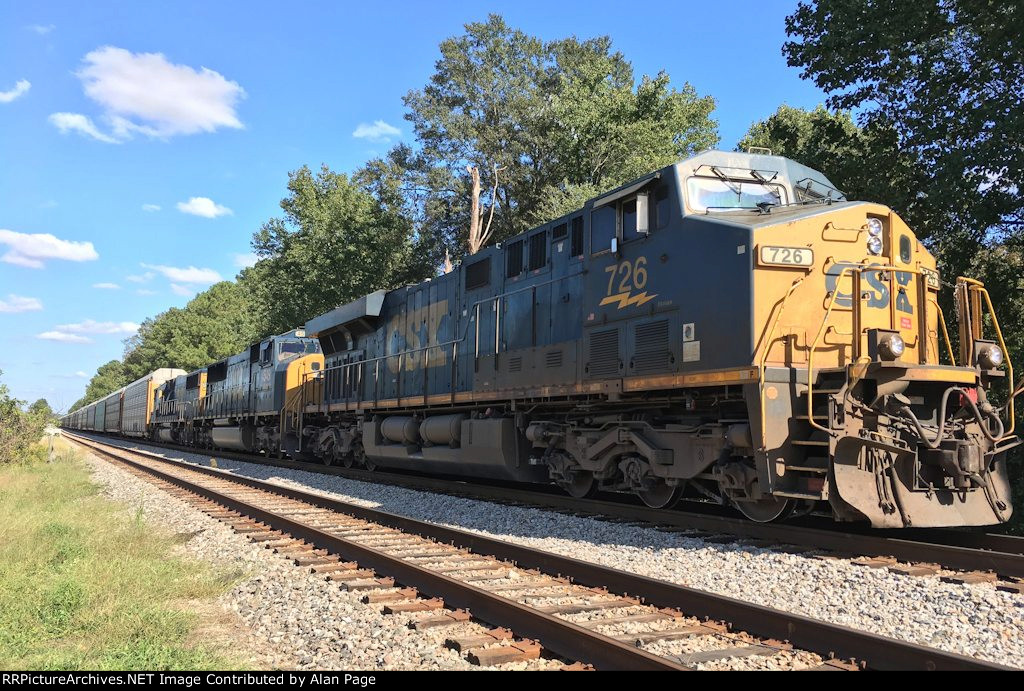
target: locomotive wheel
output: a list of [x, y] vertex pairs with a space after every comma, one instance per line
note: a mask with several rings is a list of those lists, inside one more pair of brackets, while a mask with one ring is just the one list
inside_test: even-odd
[[343, 454], [340, 459], [342, 466], [346, 468], [351, 468], [355, 463], [355, 454], [353, 449], [348, 452], [347, 454]]
[[558, 485], [571, 496], [578, 499], [588, 497], [594, 494], [597, 488], [597, 483], [592, 473], [588, 471], [578, 470], [573, 472], [569, 473], [569, 479], [565, 479], [558, 481]]
[[792, 500], [771, 496], [766, 496], [756, 502], [744, 501], [734, 501], [734, 505], [744, 516], [753, 521], [761, 523], [766, 523], [787, 518], [792, 512], [795, 504]]
[[366, 456], [365, 451], [361, 443], [357, 441], [352, 443], [352, 450], [351, 454], [352, 458], [352, 464], [358, 466], [363, 466], [367, 470], [373, 472], [378, 466]]
[[683, 485], [672, 486], [659, 479], [650, 489], [640, 490], [636, 492], [645, 505], [654, 509], [659, 509], [666, 508], [674, 504], [678, 500], [682, 493], [683, 489]]

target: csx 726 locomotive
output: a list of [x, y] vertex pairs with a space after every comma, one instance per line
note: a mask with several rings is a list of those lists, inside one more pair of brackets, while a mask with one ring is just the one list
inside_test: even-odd
[[[953, 353], [938, 299], [941, 284], [934, 259], [895, 212], [875, 203], [848, 201], [823, 174], [779, 156], [709, 151], [645, 176], [588, 202], [584, 208], [468, 257], [455, 271], [417, 285], [376, 292], [311, 320], [290, 336], [302, 345], [302, 354], [278, 369], [281, 391], [262, 398], [254, 387], [266, 344], [254, 345], [238, 375], [238, 407], [220, 407], [210, 381], [222, 362], [183, 378], [197, 397], [175, 405], [166, 385], [156, 393], [150, 434], [195, 444], [259, 450], [334, 463], [558, 484], [576, 497], [600, 490], [634, 493], [652, 507], [668, 507], [684, 492], [733, 505], [752, 520], [766, 521], [826, 508], [837, 520], [866, 521], [877, 527], [980, 525], [1005, 522], [1011, 511], [1004, 455], [1014, 445], [1012, 395], [1000, 409], [989, 400], [993, 387], [1009, 387], [1013, 373], [987, 292], [979, 282], [959, 277], [954, 286], [960, 353]], [[304, 342], [315, 337], [321, 353]]]

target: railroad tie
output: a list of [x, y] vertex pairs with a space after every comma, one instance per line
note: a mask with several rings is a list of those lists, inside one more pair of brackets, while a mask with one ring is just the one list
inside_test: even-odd
[[390, 588], [394, 587], [395, 583], [394, 579], [390, 577], [380, 577], [373, 579], [347, 582], [339, 584], [342, 590], [355, 591], [372, 590]]
[[997, 575], [992, 572], [968, 572], [949, 575], [940, 576], [940, 580], [947, 583], [960, 584], [992, 583], [997, 581]]
[[426, 599], [422, 598], [407, 602], [402, 602], [385, 604], [382, 611], [386, 615], [426, 611], [432, 611], [442, 609], [445, 607], [443, 599], [437, 598], [432, 598]]
[[524, 640], [505, 645], [495, 645], [490, 647], [470, 649], [466, 654], [466, 660], [472, 664], [483, 666], [492, 666], [514, 662], [518, 662], [539, 659], [543, 647], [535, 641]]
[[419, 631], [462, 623], [471, 620], [470, 612], [460, 609], [459, 610], [447, 611], [439, 616], [431, 617], [409, 622], [409, 627]]
[[773, 656], [780, 652], [778, 648], [762, 645], [749, 645], [684, 654], [670, 657], [681, 664], [689, 666], [736, 657], [767, 656]]
[[496, 628], [490, 630], [483, 634], [446, 639], [445, 643], [445, 647], [459, 652], [465, 652], [471, 649], [489, 646], [501, 641], [511, 639], [514, 635], [511, 630], [504, 628]]
[[644, 623], [657, 621], [661, 621], [672, 618], [672, 616], [663, 612], [656, 612], [654, 613], [641, 613], [610, 618], [575, 622], [580, 626], [590, 629], [626, 623]]
[[330, 574], [335, 572], [344, 571], [353, 571], [359, 568], [358, 564], [354, 562], [336, 562], [321, 564], [315, 564], [311, 566], [310, 571], [314, 573]]
[[641, 604], [638, 600], [628, 599], [616, 599], [578, 604], [556, 605], [537, 607], [538, 611], [550, 614], [573, 614], [598, 610], [637, 606]]
[[365, 604], [378, 604], [403, 601], [417, 598], [419, 594], [415, 588], [403, 588], [396, 591], [388, 592], [370, 592], [363, 596], [361, 601]]
[[913, 576], [922, 576], [935, 575], [938, 571], [938, 567], [930, 565], [912, 565], [899, 564], [888, 567], [888, 571], [896, 575]]
[[662, 641], [669, 641], [716, 634], [715, 630], [699, 625], [695, 625], [682, 628], [640, 633], [624, 634], [612, 636], [617, 640], [640, 647], [650, 643]]

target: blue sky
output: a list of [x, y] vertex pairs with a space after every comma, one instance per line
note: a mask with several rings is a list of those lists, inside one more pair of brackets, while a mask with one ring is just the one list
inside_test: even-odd
[[66, 407], [79, 398], [96, 367], [123, 354], [122, 340], [145, 318], [179, 305], [217, 278], [233, 278], [248, 253], [251, 234], [278, 211], [289, 171], [307, 163], [349, 172], [399, 139], [412, 141], [401, 100], [406, 91], [423, 86], [431, 75], [441, 39], [463, 32], [462, 25], [498, 11], [512, 25], [546, 39], [609, 34], [640, 75], [666, 70], [677, 87], [687, 81], [716, 100], [722, 148], [731, 148], [751, 123], [772, 113], [780, 103], [813, 108], [824, 96], [786, 65], [779, 49], [785, 39], [784, 18], [796, 1], [733, 0], [666, 3], [644, 8], [609, 2], [402, 2], [366, 5], [343, 2], [19, 2], [0, 0], [0, 213], [0, 379], [21, 399], [47, 398], [56, 408]]

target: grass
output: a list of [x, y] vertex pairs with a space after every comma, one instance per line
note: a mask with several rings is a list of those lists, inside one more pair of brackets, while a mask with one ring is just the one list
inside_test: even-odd
[[58, 443], [59, 452], [53, 463], [35, 462], [0, 466], [0, 669], [67, 670], [151, 670], [236, 668], [240, 665], [221, 645], [205, 641], [196, 633], [198, 618], [184, 603], [210, 600], [229, 589], [237, 574], [219, 573], [204, 563], [188, 561], [170, 554], [176, 537], [146, 525], [140, 508], [127, 516], [122, 507], [101, 497], [85, 466], [67, 444]]

